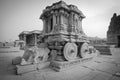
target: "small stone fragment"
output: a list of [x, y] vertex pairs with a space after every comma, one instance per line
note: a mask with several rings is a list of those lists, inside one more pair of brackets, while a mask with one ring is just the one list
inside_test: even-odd
[[120, 77], [120, 72], [118, 72], [114, 74], [116, 75], [114, 76]]
[[21, 63], [22, 59], [20, 56], [18, 57], [17, 57], [12, 60], [12, 64], [15, 65], [19, 65]]

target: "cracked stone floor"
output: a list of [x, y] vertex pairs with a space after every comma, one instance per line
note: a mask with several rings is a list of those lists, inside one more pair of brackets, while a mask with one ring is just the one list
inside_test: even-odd
[[115, 54], [111, 56], [104, 55], [100, 55], [96, 57], [92, 60], [91, 61], [76, 65], [74, 67], [64, 71], [58, 72], [55, 71], [49, 68], [46, 68], [38, 71], [34, 71], [22, 74], [23, 75], [15, 75], [15, 69], [14, 71], [15, 66], [11, 65], [11, 60], [15, 57], [21, 55], [23, 55], [23, 51], [15, 52], [10, 52], [0, 53], [0, 80], [120, 80], [120, 49], [116, 48], [118, 49], [111, 49], [112, 54]]

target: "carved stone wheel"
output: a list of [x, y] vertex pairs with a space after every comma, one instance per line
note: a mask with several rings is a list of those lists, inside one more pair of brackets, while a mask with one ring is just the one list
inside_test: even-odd
[[83, 43], [81, 46], [80, 48], [79, 46], [79, 54], [81, 58], [84, 58], [89, 56], [87, 55], [89, 52], [89, 45], [87, 43]]
[[77, 45], [74, 43], [68, 43], [64, 46], [63, 53], [66, 60], [71, 61], [75, 59], [77, 55], [78, 50], [77, 49]]

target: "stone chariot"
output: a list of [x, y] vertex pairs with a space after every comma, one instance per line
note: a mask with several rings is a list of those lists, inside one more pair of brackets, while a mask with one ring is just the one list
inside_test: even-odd
[[[56, 3], [55, 3], [51, 6], [47, 6], [43, 11], [43, 12], [40, 17], [41, 20], [42, 18], [43, 24], [43, 35], [40, 35], [43, 37], [41, 37], [43, 41], [41, 42], [47, 44], [49, 49], [50, 49], [50, 53], [53, 60], [51, 60], [51, 65], [53, 68], [54, 69], [58, 71], [62, 69], [64, 68], [62, 67], [70, 66], [72, 62], [72, 64], [79, 62], [84, 59], [85, 61], [86, 59], [88, 60], [92, 57], [87, 55], [90, 55], [89, 48], [89, 44], [88, 46], [89, 41], [88, 41], [87, 37], [83, 31], [82, 26], [82, 19], [86, 18], [85, 17], [83, 13], [74, 5], [67, 5], [65, 2], [61, 1]], [[67, 66], [62, 66], [65, 65]]]
[[[27, 56], [25, 55], [31, 55], [32, 57], [29, 57], [26, 61], [31, 63], [32, 65], [35, 60], [36, 63], [40, 62], [44, 63], [45, 62], [50, 62], [49, 66], [53, 69], [57, 71], [60, 71], [65, 69], [76, 64], [81, 63], [85, 61], [88, 61], [93, 58], [92, 54], [96, 52], [91, 50], [89, 46], [89, 42], [87, 37], [83, 31], [82, 26], [82, 21], [85, 17], [83, 13], [74, 5], [68, 5], [64, 2], [62, 1], [58, 1], [60, 2], [54, 3], [50, 6], [48, 6], [44, 9], [42, 15], [41, 13], [40, 19], [42, 19], [43, 23], [43, 29], [42, 33], [39, 37], [38, 47], [34, 49], [35, 48], [31, 48], [33, 49], [33, 52], [32, 52], [28, 49], [23, 56], [23, 58]], [[45, 51], [46, 49], [39, 49], [39, 46], [45, 46], [47, 49], [48, 51], [47, 52]], [[45, 55], [43, 54], [44, 52], [45, 54]], [[38, 62], [36, 61], [39, 60]], [[43, 64], [38, 64], [41, 65]], [[37, 54], [37, 58], [36, 56]], [[31, 62], [31, 58], [32, 60]], [[28, 69], [27, 67], [26, 69]]]

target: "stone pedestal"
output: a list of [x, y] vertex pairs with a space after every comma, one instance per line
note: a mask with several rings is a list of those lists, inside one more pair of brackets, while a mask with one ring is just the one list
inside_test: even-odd
[[50, 62], [42, 62], [44, 63], [39, 63], [26, 65], [16, 65], [17, 72], [15, 73], [19, 75], [20, 74], [22, 74], [34, 71], [41, 69], [42, 69], [49, 66]]
[[93, 46], [101, 53], [99, 54], [106, 55], [113, 55], [111, 53], [110, 46], [106, 45], [95, 45], [97, 46]]
[[89, 57], [91, 58], [79, 59], [69, 62], [67, 61], [60, 61], [62, 62], [58, 61], [53, 61], [50, 63], [50, 67], [54, 70], [59, 72], [60, 71], [66, 70], [71, 68], [78, 64], [82, 63], [87, 62], [93, 59], [93, 57]]

